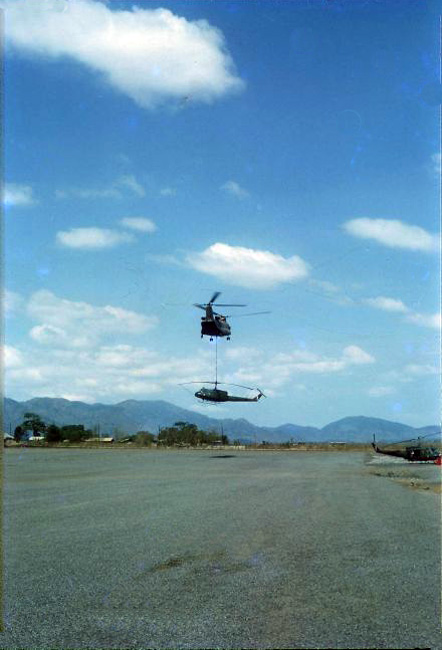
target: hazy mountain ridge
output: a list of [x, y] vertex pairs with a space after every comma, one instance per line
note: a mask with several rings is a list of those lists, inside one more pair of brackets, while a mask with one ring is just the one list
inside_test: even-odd
[[59, 398], [36, 398], [23, 402], [4, 398], [3, 425], [5, 431], [14, 430], [16, 426], [22, 422], [24, 413], [29, 412], [37, 413], [45, 422], [59, 425], [74, 424], [83, 424], [88, 429], [99, 425], [101, 434], [115, 435], [132, 434], [140, 430], [146, 430], [156, 434], [160, 427], [170, 426], [179, 421], [189, 421], [203, 429], [224, 432], [231, 440], [235, 438], [252, 441], [284, 442], [290, 440], [312, 442], [370, 442], [374, 432], [380, 441], [388, 442], [428, 435], [436, 437], [440, 434], [440, 427], [434, 425], [418, 428], [396, 422], [363, 416], [346, 417], [319, 428], [288, 423], [275, 427], [261, 427], [253, 424], [245, 419], [213, 418], [182, 408], [161, 400], [127, 400], [114, 405], [108, 405], [99, 403], [91, 404]]

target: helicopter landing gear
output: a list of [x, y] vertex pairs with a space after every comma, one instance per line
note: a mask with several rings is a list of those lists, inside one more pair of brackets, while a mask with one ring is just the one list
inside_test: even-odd
[[227, 339], [227, 341], [230, 341], [230, 336], [228, 336]]
[[210, 337], [210, 341], [213, 341], [213, 337]]

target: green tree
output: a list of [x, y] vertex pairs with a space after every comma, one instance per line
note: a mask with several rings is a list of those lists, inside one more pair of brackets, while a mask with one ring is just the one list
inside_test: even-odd
[[31, 430], [33, 436], [38, 436], [45, 433], [46, 429], [46, 425], [39, 415], [31, 412], [24, 413], [24, 420], [21, 425], [24, 432]]
[[139, 444], [143, 446], [151, 446], [154, 441], [155, 441], [155, 436], [149, 432], [145, 431], [138, 431], [135, 436], [135, 440], [137, 444]]
[[89, 430], [85, 430], [84, 425], [66, 425], [61, 427], [60, 431], [61, 437], [64, 441], [65, 439], [71, 442], [79, 442], [88, 438], [92, 437], [92, 432]]
[[56, 425], [52, 424], [47, 427], [46, 437], [46, 441], [50, 443], [60, 442], [62, 440], [62, 436], [60, 428]]
[[16, 442], [20, 442], [21, 439], [24, 434], [23, 428], [20, 425], [16, 427], [14, 431], [14, 438]]

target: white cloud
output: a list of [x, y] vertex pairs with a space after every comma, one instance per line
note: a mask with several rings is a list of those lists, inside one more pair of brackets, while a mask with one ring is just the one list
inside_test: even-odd
[[368, 392], [369, 396], [374, 397], [383, 397], [391, 395], [396, 393], [397, 392], [395, 388], [391, 386], [375, 386], [371, 388], [370, 388]]
[[261, 356], [261, 351], [254, 348], [247, 347], [230, 347], [226, 350], [225, 354], [225, 358], [237, 362], [247, 362], [253, 360], [255, 360]]
[[372, 356], [357, 346], [352, 345], [346, 347], [343, 351], [343, 360], [349, 364], [357, 364], [355, 365], [363, 364], [372, 363], [376, 360]]
[[[9, 378], [18, 382], [18, 384], [29, 383], [33, 386], [33, 384], [41, 384], [44, 380], [44, 376], [43, 369], [39, 368], [26, 366], [27, 367], [20, 367], [9, 370], [8, 376]], [[44, 395], [47, 395], [46, 390]]]
[[165, 187], [160, 190], [160, 195], [164, 197], [167, 197], [176, 195], [176, 189], [175, 189], [171, 187]]
[[400, 300], [381, 296], [380, 297], [365, 299], [362, 301], [366, 304], [372, 307], [389, 312], [404, 313], [409, 311], [408, 307]]
[[144, 197], [146, 193], [144, 188], [136, 179], [133, 175], [123, 175], [117, 180], [117, 184], [127, 189], [132, 193], [140, 197]]
[[407, 320], [418, 325], [439, 330], [441, 329], [441, 313], [431, 314], [422, 314], [415, 312], [408, 315], [406, 319]]
[[212, 362], [211, 356], [203, 352], [186, 357], [164, 357], [152, 350], [128, 345], [116, 345], [112, 346], [100, 346], [84, 350], [61, 349], [51, 346], [43, 349], [35, 348], [26, 354], [16, 350], [19, 361], [11, 365], [6, 377], [8, 389], [33, 394], [37, 385], [40, 394], [55, 397], [75, 398], [90, 402], [104, 399], [113, 401], [130, 397], [144, 399], [148, 395], [156, 395], [175, 388], [178, 383], [192, 381], [196, 374], [202, 376], [209, 375]]
[[39, 325], [33, 327], [30, 333], [31, 338], [41, 344], [54, 346], [85, 347], [96, 344], [100, 337], [109, 334], [138, 334], [146, 332], [157, 325], [158, 319], [152, 316], [147, 316], [109, 305], [103, 307], [99, 307], [83, 302], [76, 302], [60, 298], [45, 289], [32, 294], [27, 309], [30, 316], [35, 320], [40, 321]]
[[305, 278], [308, 274], [308, 265], [298, 256], [286, 258], [274, 253], [241, 247], [236, 247], [221, 243], [216, 243], [201, 253], [194, 253], [187, 256], [186, 261], [192, 268], [214, 276], [230, 284], [243, 287], [257, 289], [271, 289], [282, 283], [291, 282]]
[[432, 171], [438, 176], [440, 176], [441, 172], [441, 153], [435, 153], [437, 154], [433, 154], [431, 158], [432, 162]]
[[404, 369], [406, 374], [415, 377], [421, 377], [431, 375], [436, 375], [440, 374], [440, 370], [437, 366], [430, 364], [409, 364]]
[[56, 236], [57, 241], [62, 245], [70, 248], [85, 249], [100, 249], [111, 248], [120, 244], [133, 241], [133, 236], [127, 233], [93, 227], [87, 227], [83, 228], [72, 228], [68, 231], [59, 231]]
[[68, 342], [68, 337], [65, 331], [59, 327], [55, 327], [51, 325], [42, 325], [33, 327], [30, 331], [30, 337], [39, 343], [52, 345], [53, 344], [57, 344], [64, 343]]
[[314, 287], [323, 290], [327, 294], [334, 295], [341, 292], [341, 289], [332, 283], [328, 281], [324, 281], [312, 279], [309, 280], [309, 284]]
[[20, 311], [23, 304], [23, 299], [20, 294], [5, 289], [4, 292], [3, 300], [5, 315], [8, 316]]
[[[19, 352], [19, 361], [7, 373], [8, 390], [24, 391], [32, 395], [37, 384], [40, 394], [55, 396], [79, 394], [84, 401], [117, 400], [130, 396], [141, 399], [151, 394], [164, 395], [167, 400], [178, 384], [196, 381], [207, 381], [213, 378], [213, 350], [208, 346], [198, 351], [178, 356], [164, 355], [153, 349], [124, 344], [101, 345], [96, 342], [94, 346], [82, 349], [59, 347], [53, 343], [45, 347], [36, 346], [26, 353]], [[372, 358], [367, 352], [355, 346], [348, 346], [333, 358], [301, 350], [276, 356], [265, 350], [236, 348], [236, 353], [227, 358], [227, 354], [218, 378], [221, 382], [232, 383], [261, 388], [267, 396], [275, 395], [283, 389], [296, 390], [305, 390], [305, 386], [299, 382], [302, 375], [326, 376], [348, 371], [355, 372]], [[68, 309], [65, 313], [67, 319], [70, 313], [76, 314], [70, 331], [77, 330], [82, 321], [77, 311]], [[95, 327], [93, 320], [86, 318], [84, 330]], [[195, 392], [197, 385], [191, 384], [184, 386], [191, 395]], [[68, 330], [61, 326], [57, 320], [53, 327]]]
[[249, 197], [249, 192], [242, 188], [236, 181], [230, 180], [225, 183], [220, 188], [229, 194], [237, 198], [242, 199]]
[[235, 74], [233, 62], [227, 51], [222, 32], [204, 20], [189, 21], [172, 13], [169, 9], [161, 8], [154, 9], [131, 6], [130, 10], [111, 10], [111, 4], [88, 0], [78, 0], [66, 3], [61, 0], [40, 0], [36, 3], [25, 0], [2, 0], [6, 10], [6, 42], [32, 56], [38, 55], [54, 59], [68, 57], [100, 73], [110, 86], [129, 97], [142, 107], [150, 108], [169, 99], [209, 102], [230, 92], [241, 90], [245, 85]]
[[182, 267], [186, 266], [184, 262], [170, 254], [152, 254], [148, 253], [150, 254], [146, 254], [146, 260], [150, 261], [157, 264], [171, 266], [177, 266]]
[[28, 207], [37, 203], [37, 202], [33, 195], [33, 191], [32, 186], [12, 183], [6, 183], [3, 189], [3, 202], [5, 206]]
[[7, 345], [3, 345], [3, 360], [5, 369], [21, 367], [23, 364], [23, 358], [21, 352], [17, 348]]
[[295, 381], [298, 386], [300, 375], [310, 375], [325, 376], [353, 370], [354, 367], [375, 363], [374, 357], [360, 347], [353, 345], [349, 345], [342, 350], [341, 354], [334, 357], [330, 357], [303, 349], [296, 349], [291, 352], [275, 354], [271, 355], [262, 350], [242, 348], [233, 348], [230, 354], [226, 352], [226, 359], [234, 362], [236, 367], [231, 369], [224, 380], [230, 382], [248, 385], [252, 387], [258, 386], [270, 395], [273, 390], [288, 386], [293, 387]]
[[406, 224], [398, 220], [377, 219], [367, 218], [358, 218], [349, 221], [343, 224], [343, 228], [350, 234], [357, 237], [365, 239], [372, 239], [388, 247], [429, 252], [437, 251], [439, 247], [439, 237], [429, 233], [421, 227]]
[[124, 175], [117, 178], [109, 187], [95, 188], [79, 188], [73, 187], [66, 189], [59, 189], [55, 191], [55, 198], [60, 199], [78, 198], [81, 199], [121, 199], [124, 193], [137, 196], [141, 198], [145, 196], [146, 193], [144, 188], [133, 175]]
[[63, 329], [49, 324], [34, 326], [30, 331], [29, 334], [32, 339], [41, 345], [54, 346], [65, 346], [75, 348], [82, 348], [87, 347], [93, 343], [94, 341], [93, 333], [91, 332], [80, 335], [68, 328], [69, 332]]
[[347, 369], [351, 366], [356, 365], [362, 365], [374, 363], [375, 358], [356, 345], [350, 345], [345, 348], [339, 358], [326, 358], [322, 359], [313, 355], [306, 361], [299, 361], [295, 359], [289, 365], [293, 371], [323, 374], [338, 372]]
[[437, 313], [435, 314], [423, 314], [413, 311], [408, 307], [399, 299], [389, 298], [380, 296], [375, 298], [363, 299], [362, 302], [374, 308], [393, 313], [396, 313], [405, 315], [404, 320], [420, 326], [441, 330], [441, 315]]
[[61, 190], [55, 190], [55, 198], [60, 199], [77, 198], [84, 199], [121, 198], [122, 194], [119, 190], [112, 186], [111, 187], [99, 189], [93, 188], [72, 188]]
[[353, 303], [353, 299], [346, 295], [341, 288], [328, 281], [317, 280], [312, 278], [308, 280], [311, 288], [310, 293], [316, 293], [324, 297], [328, 300], [336, 304], [343, 305], [348, 305]]
[[120, 221], [120, 224], [131, 229], [142, 232], [150, 233], [155, 232], [157, 228], [154, 222], [153, 223], [150, 219], [138, 217], [131, 218], [130, 217], [124, 218]]

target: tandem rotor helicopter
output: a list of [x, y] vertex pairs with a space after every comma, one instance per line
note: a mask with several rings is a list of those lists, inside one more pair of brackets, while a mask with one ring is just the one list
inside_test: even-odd
[[[225, 337], [230, 341], [231, 328], [227, 320], [228, 316], [215, 312], [213, 307], [244, 307], [247, 305], [241, 304], [223, 304], [215, 302], [222, 292], [216, 291], [207, 304], [194, 303], [194, 306], [205, 311], [205, 316], [201, 318], [201, 338], [206, 335], [210, 337], [211, 342], [215, 336], [215, 381], [194, 381], [181, 384], [183, 386], [197, 383], [203, 386], [193, 394], [203, 402], [219, 403], [226, 402], [257, 402], [266, 395], [259, 389], [241, 385], [218, 382], [218, 338]], [[219, 385], [226, 386], [235, 386], [249, 391], [249, 396], [232, 395], [226, 390], [218, 388]], [[271, 313], [267, 311], [242, 314], [244, 316], [257, 315]], [[214, 388], [209, 388], [204, 385], [214, 385]], [[255, 395], [251, 396], [254, 391]]]
[[[227, 340], [230, 340], [231, 331], [231, 327], [227, 320], [230, 316], [226, 316], [218, 313], [213, 310], [213, 306], [220, 307], [244, 307], [247, 305], [241, 304], [227, 304], [215, 303], [216, 300], [221, 293], [222, 292], [215, 292], [209, 302], [204, 304], [194, 303], [194, 306], [201, 309], [206, 312], [206, 316], [201, 318], [201, 339], [205, 335], [210, 337], [210, 341], [215, 337], [227, 337]], [[245, 314], [241, 314], [240, 316], [247, 316], [271, 313], [266, 311]]]

